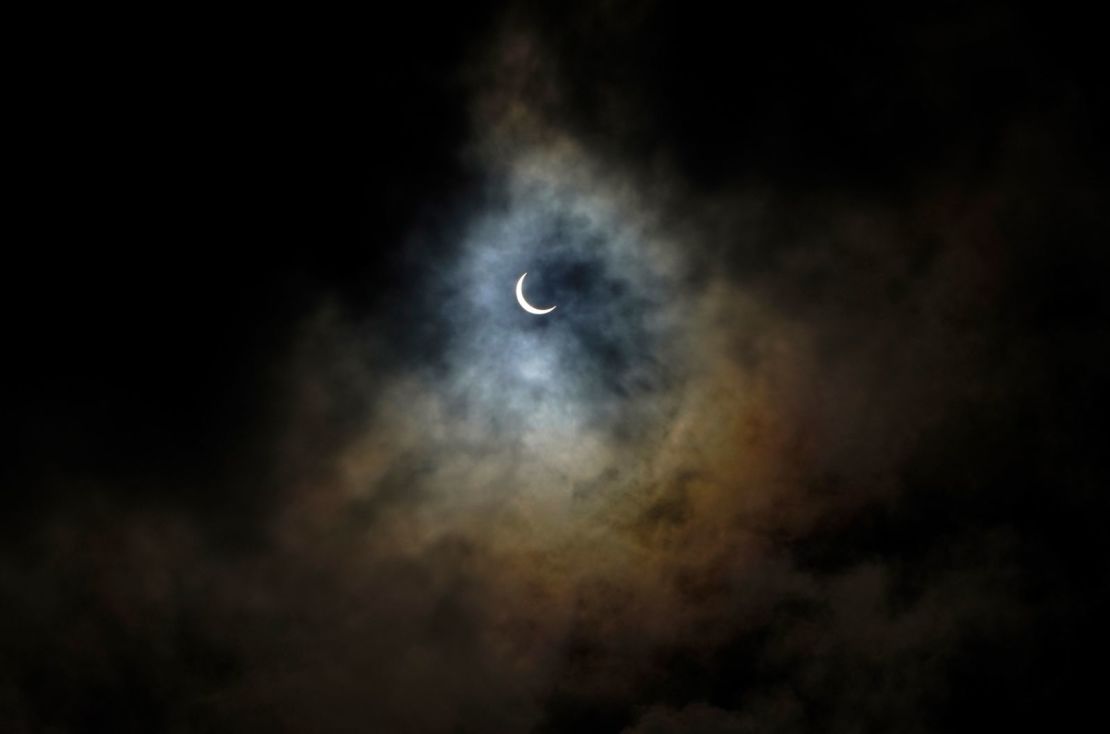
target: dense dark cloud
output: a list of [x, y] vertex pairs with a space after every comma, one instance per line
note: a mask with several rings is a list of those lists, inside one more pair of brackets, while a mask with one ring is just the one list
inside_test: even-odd
[[[1107, 611], [1104, 477], [1096, 439], [1106, 414], [1105, 153], [1097, 138], [1104, 94], [1088, 68], [1090, 29], [1010, 9], [759, 11], [715, 17], [672, 5], [615, 3], [471, 9], [437, 20], [401, 9], [367, 23], [353, 41], [266, 43], [234, 33], [208, 55], [152, 48], [49, 70], [67, 105], [104, 111], [102, 120], [47, 128], [77, 189], [48, 196], [41, 221], [84, 244], [71, 259], [27, 241], [26, 287], [8, 289], [16, 319], [0, 576], [0, 726], [11, 731], [781, 732], [938, 731], [1072, 727], [1097, 708], [1100, 627]], [[526, 270], [529, 298], [558, 310], [538, 319], [517, 308], [511, 285]]]

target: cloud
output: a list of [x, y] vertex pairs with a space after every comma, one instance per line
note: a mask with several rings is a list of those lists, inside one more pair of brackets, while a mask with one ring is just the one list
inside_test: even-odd
[[[126, 504], [105, 479], [70, 489], [88, 499], [47, 511], [48, 521], [29, 530], [24, 559], [3, 558], [0, 581], [6, 641], [0, 703], [17, 729], [116, 721], [114, 711], [132, 711], [130, 725], [148, 730], [495, 731], [762, 732], [950, 729], [970, 705], [952, 675], [994, 659], [978, 655], [1045, 629], [1044, 577], [1030, 559], [1051, 548], [1021, 496], [1047, 497], [1038, 431], [1063, 425], [1029, 398], [1052, 374], [1041, 333], [1014, 324], [1015, 288], [1026, 268], [1007, 228], [1024, 202], [1025, 178], [964, 183], [919, 181], [892, 196], [737, 176], [713, 187], [687, 171], [665, 138], [649, 161], [605, 137], [653, 128], [629, 119], [650, 103], [606, 78], [589, 89], [617, 94], [593, 135], [575, 101], [575, 70], [554, 38], [509, 22], [471, 65], [473, 139], [463, 153], [479, 182], [441, 217], [411, 232], [402, 248], [412, 288], [373, 314], [326, 297], [306, 315], [281, 363], [258, 462], [265, 508], [241, 523], [242, 507], [207, 514]], [[551, 316], [533, 317], [515, 305], [512, 284], [526, 270], [534, 302], [560, 306]]]

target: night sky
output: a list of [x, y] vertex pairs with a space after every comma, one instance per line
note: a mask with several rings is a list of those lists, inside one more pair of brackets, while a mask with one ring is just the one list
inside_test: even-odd
[[[408, 734], [744, 734], [1071, 731], [1106, 717], [1110, 555], [1106, 438], [1110, 399], [1110, 176], [1104, 27], [1078, 14], [957, 3], [734, 7], [616, 0], [600, 2], [416, 5], [342, 17], [53, 14], [22, 21], [7, 94], [10, 210], [3, 269], [4, 453], [0, 481], [0, 732], [372, 732]], [[527, 270], [527, 298], [555, 312], [536, 317], [517, 306], [513, 284]]]

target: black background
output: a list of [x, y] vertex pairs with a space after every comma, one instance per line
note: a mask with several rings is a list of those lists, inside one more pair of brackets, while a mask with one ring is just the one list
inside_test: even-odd
[[[170, 507], [219, 525], [263, 512], [267, 470], [258, 453], [270, 433], [273, 362], [287, 347], [297, 321], [326, 293], [356, 311], [381, 315], [400, 345], [409, 326], [395, 299], [424, 277], [406, 251], [405, 232], [447, 216], [481, 176], [459, 152], [472, 136], [467, 70], [509, 17], [535, 26], [555, 57], [571, 98], [557, 109], [563, 125], [591, 143], [636, 158], [665, 151], [695, 191], [759, 180], [799, 197], [829, 189], [897, 204], [941, 180], [957, 191], [998, 177], [1002, 142], [1015, 120], [1027, 125], [1046, 176], [1028, 195], [1027, 225], [1010, 240], [1014, 255], [995, 329], [1037, 343], [1039, 389], [1004, 417], [967, 415], [947, 432], [942, 446], [905, 469], [911, 486], [929, 488], [958, 474], [987, 489], [973, 497], [912, 491], [897, 515], [872, 514], [797, 549], [815, 565], [872, 552], [911, 563], [917, 548], [940, 529], [1003, 519], [1031, 541], [1023, 570], [1031, 599], [1052, 601], [1011, 649], [967, 648], [952, 673], [954, 698], [936, 702], [934, 725], [945, 731], [1065, 728], [1101, 711], [1106, 572], [1104, 439], [1106, 419], [1106, 86], [1099, 73], [1105, 39], [1097, 22], [1060, 10], [1050, 15], [1001, 5], [825, 6], [823, 10], [754, 6], [712, 11], [685, 3], [628, 9], [629, 26], [592, 34], [590, 4], [560, 3], [542, 7], [466, 5], [388, 8], [354, 19], [98, 16], [25, 19], [8, 94], [10, 212], [3, 267], [6, 457], [3, 472], [4, 552], [13, 564], [33, 564], [36, 523], [59, 507], [84, 501], [77, 479], [90, 478], [128, 502]], [[705, 697], [747, 677], [742, 640], [714, 663], [676, 674], [672, 699]], [[142, 681], [127, 681], [102, 706], [74, 707], [64, 727], [138, 731], [159, 721], [155, 703], [140, 725], [120, 708]], [[626, 712], [563, 708], [554, 700], [549, 725], [559, 731], [619, 731]], [[45, 708], [73, 691], [33, 672], [17, 655], [4, 663]], [[607, 105], [616, 87], [639, 113], [616, 124]], [[736, 267], [760, 268], [760, 257], [737, 251]]]

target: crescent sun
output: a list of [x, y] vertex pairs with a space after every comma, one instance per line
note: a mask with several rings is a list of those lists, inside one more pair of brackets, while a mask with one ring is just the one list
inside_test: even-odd
[[552, 306], [545, 309], [537, 309], [528, 303], [523, 293], [523, 283], [527, 272], [521, 275], [516, 284], [516, 297], [519, 304], [525, 311], [535, 315], [543, 315], [555, 310], [556, 306]]

